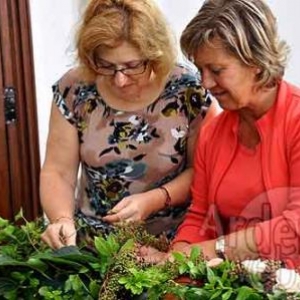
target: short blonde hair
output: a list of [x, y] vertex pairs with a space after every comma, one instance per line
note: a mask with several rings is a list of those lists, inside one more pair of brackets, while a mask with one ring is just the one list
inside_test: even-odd
[[276, 20], [270, 9], [264, 0], [206, 0], [196, 16], [190, 22], [186, 27], [182, 34], [180, 42], [183, 53], [192, 60], [196, 52], [203, 44], [211, 42], [214, 37], [218, 38], [227, 50], [245, 64], [249, 66], [258, 67], [261, 71], [258, 75], [258, 82], [260, 86], [268, 86], [273, 84], [282, 78], [286, 65], [289, 52], [289, 48], [285, 42], [280, 40], [278, 36]]
[[88, 5], [84, 14], [82, 23], [77, 34], [77, 48], [79, 65], [84, 72], [85, 76], [92, 78], [97, 75], [91, 64], [96, 54], [102, 49], [113, 48], [118, 46], [121, 42], [125, 41], [136, 47], [150, 64], [157, 76], [165, 76], [173, 69], [177, 55], [174, 37], [164, 16], [154, 1], [150, 0], [91, 0]]

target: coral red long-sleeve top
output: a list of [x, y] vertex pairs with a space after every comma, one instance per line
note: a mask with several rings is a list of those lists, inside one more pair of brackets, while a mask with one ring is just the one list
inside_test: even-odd
[[[260, 193], [264, 195], [264, 200], [255, 204], [261, 211], [265, 210], [261, 205], [267, 205], [265, 214], [260, 214], [260, 218], [244, 220], [239, 229], [249, 226], [255, 226], [255, 240], [259, 254], [264, 258], [280, 259], [289, 262], [300, 264], [300, 89], [282, 80], [280, 85], [275, 103], [271, 109], [260, 119], [256, 123], [261, 140], [260, 144], [262, 179], [261, 189]], [[216, 197], [225, 176], [235, 158], [236, 152], [239, 146], [237, 134], [239, 115], [233, 111], [224, 111], [201, 131], [197, 146], [194, 164], [195, 173], [192, 188], [192, 203], [183, 223], [179, 228], [174, 242], [183, 241], [194, 243], [212, 239], [230, 232], [230, 228], [224, 228], [223, 217], [216, 201]], [[242, 184], [247, 186], [248, 178], [237, 173], [236, 178], [236, 185]], [[232, 199], [228, 206], [236, 204], [234, 194], [235, 186], [232, 186]], [[247, 218], [249, 214], [245, 213], [242, 217]]]

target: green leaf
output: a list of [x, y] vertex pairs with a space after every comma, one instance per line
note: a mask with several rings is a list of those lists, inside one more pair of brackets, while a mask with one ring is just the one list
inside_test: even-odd
[[7, 227], [9, 225], [9, 221], [0, 217], [0, 227], [3, 228]]
[[130, 239], [126, 241], [122, 246], [119, 251], [125, 251], [134, 249], [135, 244], [133, 239]]
[[15, 281], [11, 279], [7, 278], [0, 277], [0, 295], [4, 295], [6, 293], [10, 291], [15, 290], [18, 288], [18, 282]]
[[113, 254], [118, 252], [120, 248], [119, 244], [116, 239], [114, 235], [112, 234], [110, 234], [107, 238], [107, 242], [110, 252]]
[[222, 295], [222, 300], [226, 300], [230, 299], [231, 295], [233, 294], [233, 290], [231, 289], [230, 289]]
[[68, 247], [63, 247], [59, 249], [52, 252], [43, 253], [39, 253], [33, 256], [32, 257], [32, 258], [37, 259], [45, 263], [52, 263], [60, 265], [66, 264], [72, 266], [76, 268], [78, 268], [82, 266], [86, 266], [86, 264], [96, 263], [100, 261], [99, 260], [91, 254], [87, 254], [80, 252], [79, 248], [78, 248], [74, 246], [66, 246]]
[[216, 281], [216, 278], [214, 272], [210, 269], [212, 268], [207, 267], [206, 270], [207, 268], [207, 278], [209, 282], [209, 283], [213, 283], [213, 285]]
[[186, 256], [181, 252], [172, 252], [172, 256], [174, 257], [175, 261], [179, 262], [183, 262], [186, 261]]
[[193, 246], [191, 250], [190, 256], [190, 260], [192, 260], [194, 262], [198, 259], [201, 253], [200, 247], [198, 246]]
[[106, 240], [102, 237], [95, 237], [95, 247], [100, 256], [112, 257], [119, 249], [120, 248], [114, 237], [111, 234]]
[[213, 294], [210, 298], [211, 300], [214, 299], [220, 299], [220, 295], [222, 294], [222, 290], [217, 290], [217, 291], [213, 293]]
[[39, 259], [32, 257], [27, 260], [27, 264], [28, 266], [33, 268], [37, 270], [37, 269], [41, 271], [41, 272], [45, 272], [47, 270], [48, 266], [44, 262]]
[[0, 254], [0, 266], [6, 266], [10, 264], [12, 264], [16, 262], [18, 262], [18, 261], [11, 257], [6, 255]]
[[89, 289], [91, 296], [95, 299], [99, 298], [98, 297], [99, 291], [100, 287], [99, 289], [99, 283], [95, 280], [91, 280], [89, 284]]
[[61, 257], [66, 255], [75, 254], [81, 255], [81, 253], [78, 247], [76, 246], [66, 246], [55, 250], [54, 249], [52, 254], [55, 256], [57, 256]]
[[38, 272], [44, 276], [44, 277], [49, 278], [45, 273], [46, 269], [47, 269], [47, 265], [40, 261], [37, 263], [38, 260], [32, 258], [27, 261], [18, 261], [7, 256], [0, 255], [0, 271], [2, 266], [2, 268], [4, 268], [8, 269], [11, 271], [17, 268], [18, 267], [22, 267], [32, 269]]
[[253, 289], [253, 288], [247, 286], [243, 286], [239, 288], [238, 287], [238, 292], [236, 300], [252, 300], [261, 299], [259, 295]]
[[19, 214], [15, 215], [14, 220], [17, 221], [21, 219], [24, 219], [24, 216], [23, 209], [21, 208], [18, 213]]
[[121, 284], [126, 284], [128, 282], [128, 278], [126, 276], [122, 276], [124, 277], [119, 278], [118, 282]]
[[187, 273], [188, 271], [188, 267], [185, 263], [184, 265], [180, 265], [178, 269], [179, 270], [179, 274], [182, 274], [180, 275]]

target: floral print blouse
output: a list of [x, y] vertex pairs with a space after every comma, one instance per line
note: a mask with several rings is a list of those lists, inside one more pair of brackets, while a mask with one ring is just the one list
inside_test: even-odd
[[[121, 111], [111, 108], [102, 97], [95, 84], [81, 81], [77, 78], [75, 69], [69, 71], [53, 86], [54, 102], [66, 120], [72, 124], [77, 129], [80, 146], [80, 155], [81, 169], [77, 193], [77, 215], [90, 225], [107, 233], [112, 228], [100, 219], [123, 198], [132, 194], [144, 192], [159, 186], [173, 179], [185, 169], [187, 162], [187, 140], [191, 135], [196, 134], [192, 129], [194, 122], [201, 122], [211, 102], [210, 97], [206, 90], [201, 87], [198, 75], [190, 66], [178, 65], [171, 74], [163, 91], [153, 103], [143, 109], [135, 111]], [[186, 206], [163, 210], [152, 216], [145, 222], [154, 228], [153, 233], [158, 234], [162, 231], [174, 229], [186, 210]]]

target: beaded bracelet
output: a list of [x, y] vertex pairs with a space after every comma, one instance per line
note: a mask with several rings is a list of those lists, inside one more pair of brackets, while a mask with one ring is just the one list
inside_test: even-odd
[[171, 202], [172, 200], [170, 195], [169, 192], [166, 187], [162, 186], [158, 187], [158, 188], [163, 191], [166, 197], [164, 205], [165, 208], [169, 208], [171, 206]]
[[70, 217], [66, 216], [61, 216], [57, 218], [51, 223], [53, 224], [57, 223], [62, 219], [66, 219], [74, 223], [74, 219]]

